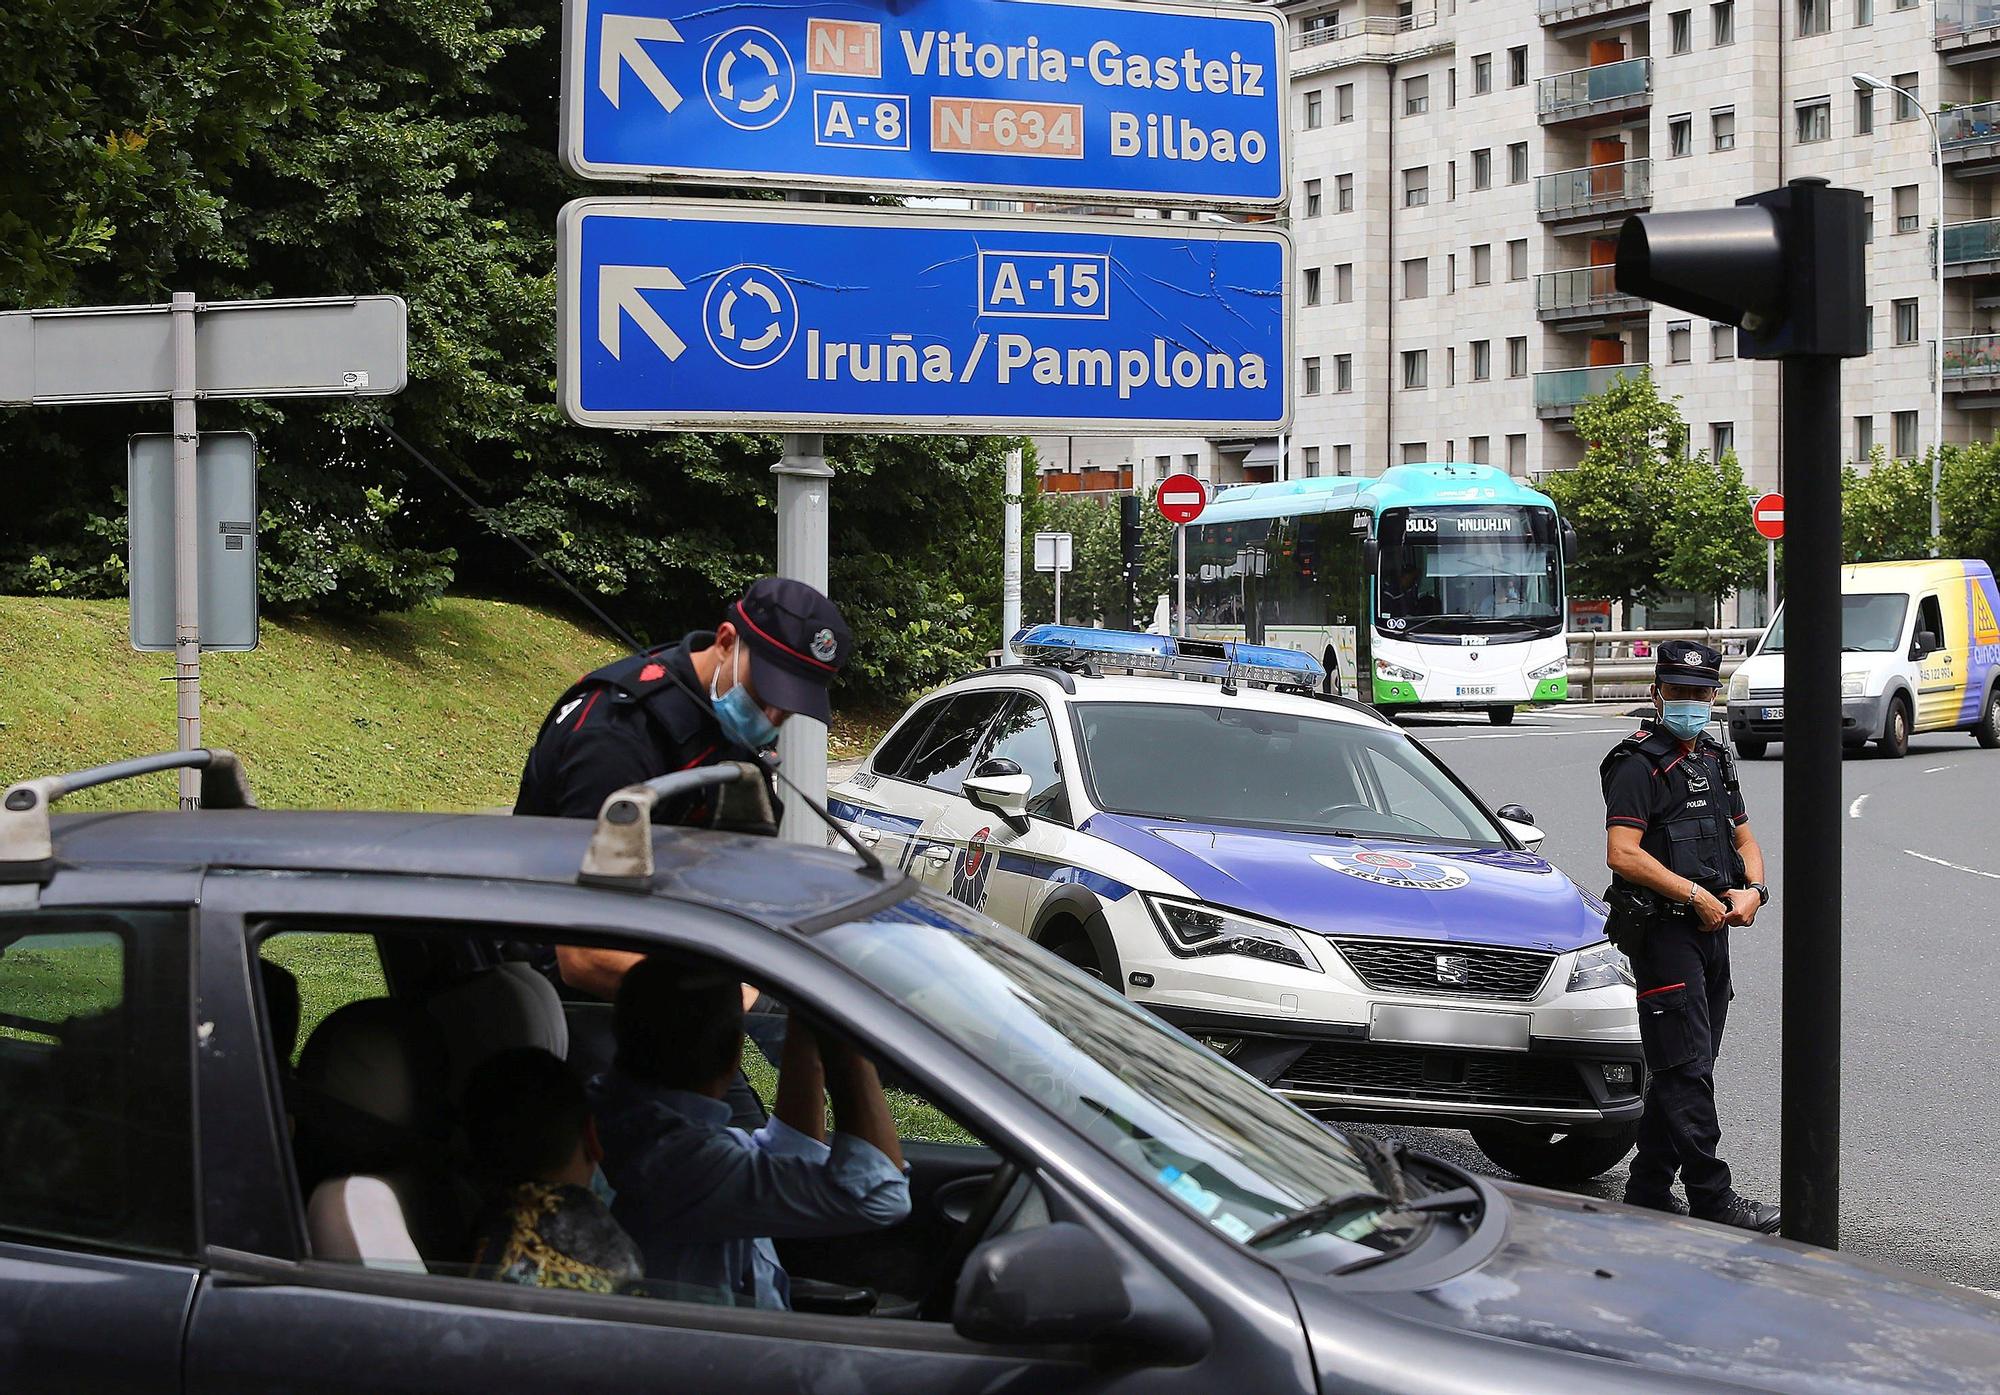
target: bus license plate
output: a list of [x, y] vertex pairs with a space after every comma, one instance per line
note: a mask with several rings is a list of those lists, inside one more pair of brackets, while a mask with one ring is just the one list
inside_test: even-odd
[[1784, 719], [1785, 710], [1783, 706], [1766, 706], [1761, 709], [1761, 720], [1768, 721], [1780, 721]]
[[1475, 686], [1459, 685], [1456, 690], [1458, 697], [1481, 697], [1495, 695], [1497, 685], [1481, 685]]

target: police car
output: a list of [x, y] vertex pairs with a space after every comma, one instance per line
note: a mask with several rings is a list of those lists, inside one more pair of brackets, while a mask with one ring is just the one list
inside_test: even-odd
[[1466, 1128], [1495, 1162], [1534, 1181], [1579, 1181], [1614, 1166], [1633, 1142], [1642, 1105], [1643, 1070], [1630, 968], [1602, 934], [1603, 907], [1532, 850], [1541, 837], [1524, 809], [1499, 818], [1427, 751], [1369, 707], [1320, 693], [1325, 674], [1309, 656], [1281, 648], [1043, 625], [1016, 637], [1023, 665], [980, 672], [918, 702], [833, 797], [833, 814], [881, 856], [1091, 972], [1316, 1114]]

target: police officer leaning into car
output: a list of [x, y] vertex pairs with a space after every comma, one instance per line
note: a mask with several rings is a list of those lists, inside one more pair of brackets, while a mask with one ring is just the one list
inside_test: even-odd
[[1751, 925], [1770, 895], [1763, 883], [1763, 858], [1734, 777], [1734, 758], [1706, 732], [1719, 680], [1720, 653], [1698, 642], [1670, 641], [1658, 646], [1652, 697], [1655, 715], [1611, 751], [1600, 766], [1607, 818], [1607, 860], [1613, 875], [1611, 928], [1630, 958], [1636, 979], [1641, 1036], [1649, 1076], [1637, 1147], [1624, 1198], [1627, 1203], [1678, 1213], [1671, 1187], [1678, 1173], [1694, 1216], [1765, 1233], [1778, 1231], [1780, 1210], [1742, 1197], [1732, 1187], [1729, 1167], [1716, 1155], [1720, 1135], [1712, 1071], [1731, 997], [1729, 927]]

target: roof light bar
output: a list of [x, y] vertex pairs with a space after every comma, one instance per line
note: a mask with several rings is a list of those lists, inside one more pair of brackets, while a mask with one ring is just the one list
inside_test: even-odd
[[1014, 637], [1013, 647], [1027, 662], [1074, 668], [1083, 666], [1130, 672], [1151, 672], [1310, 691], [1325, 682], [1324, 668], [1302, 651], [1232, 641], [1185, 638], [1071, 626], [1047, 624], [1025, 628]]

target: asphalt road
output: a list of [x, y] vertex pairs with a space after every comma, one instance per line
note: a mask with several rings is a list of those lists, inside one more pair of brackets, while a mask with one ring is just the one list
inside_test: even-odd
[[[1993, 1179], [2000, 1138], [2000, 1018], [1995, 1006], [2000, 963], [2000, 750], [1982, 751], [1966, 733], [1916, 736], [1905, 760], [1851, 755], [1843, 764], [1842, 1248], [1988, 1289], [2000, 1289], [2000, 1191]], [[1597, 768], [1605, 750], [1633, 728], [1630, 704], [1522, 714], [1510, 728], [1492, 728], [1482, 719], [1416, 716], [1403, 723], [1493, 805], [1518, 801], [1548, 834], [1542, 850], [1578, 883], [1596, 892], [1608, 881]], [[1717, 1071], [1724, 1151], [1742, 1193], [1775, 1202], [1779, 1196], [1780, 964], [1787, 873], [1782, 854], [1781, 745], [1770, 759], [1742, 763], [1744, 795], [1766, 858], [1774, 899], [1752, 928], [1731, 931], [1735, 998]], [[1399, 1130], [1413, 1144], [1485, 1171], [1496, 1172], [1462, 1132]], [[1613, 1198], [1623, 1193], [1623, 1166], [1581, 1190]]]

